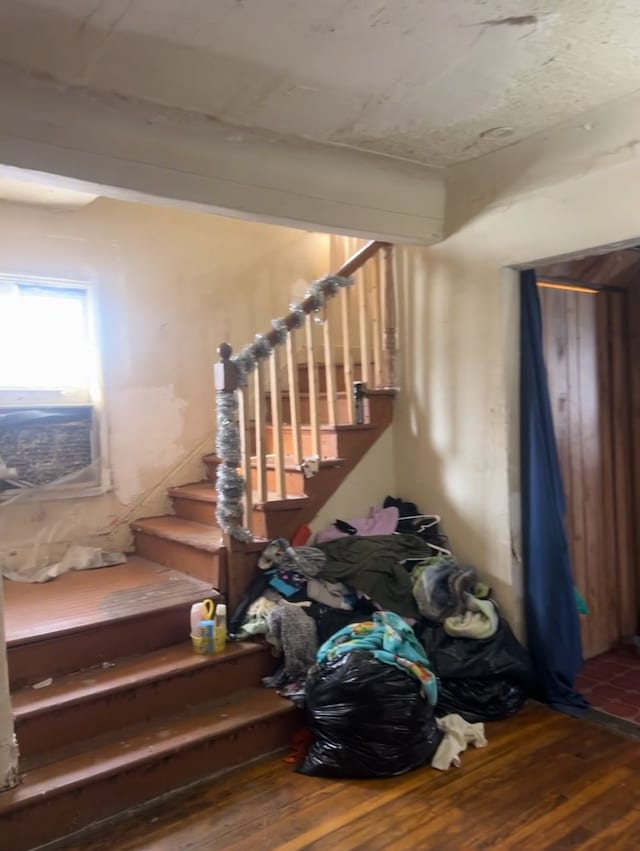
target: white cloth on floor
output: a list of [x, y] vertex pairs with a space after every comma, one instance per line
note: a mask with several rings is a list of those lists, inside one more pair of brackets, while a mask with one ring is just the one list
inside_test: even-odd
[[445, 734], [431, 762], [431, 766], [437, 770], [446, 771], [452, 766], [460, 767], [461, 763], [459, 755], [466, 750], [469, 744], [473, 744], [477, 748], [487, 747], [487, 741], [485, 737], [483, 723], [469, 723], [457, 714], [451, 714], [435, 720], [437, 727]]

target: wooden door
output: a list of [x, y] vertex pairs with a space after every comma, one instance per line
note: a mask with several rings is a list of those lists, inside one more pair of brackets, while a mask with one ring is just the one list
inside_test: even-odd
[[567, 529], [576, 585], [587, 601], [591, 613], [580, 618], [585, 659], [605, 652], [623, 637], [635, 634], [637, 626], [636, 584], [632, 519], [632, 457], [630, 432], [628, 335], [626, 331], [626, 294], [618, 291], [592, 293], [540, 287], [545, 355], [554, 423], [567, 502]]

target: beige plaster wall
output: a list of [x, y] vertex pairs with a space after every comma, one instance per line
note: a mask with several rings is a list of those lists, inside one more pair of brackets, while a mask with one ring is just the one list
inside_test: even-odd
[[315, 533], [328, 527], [337, 519], [349, 520], [365, 517], [371, 507], [380, 507], [387, 495], [397, 496], [394, 456], [393, 423], [370, 449], [321, 509], [309, 526]]
[[494, 183], [492, 197], [481, 210], [475, 209], [476, 199], [467, 196], [474, 209], [465, 211], [465, 181], [471, 180], [468, 167], [452, 174], [452, 215], [463, 224], [446, 241], [429, 248], [401, 248], [396, 252], [399, 287], [399, 322], [401, 347], [401, 388], [394, 423], [394, 453], [397, 490], [428, 511], [441, 514], [454, 549], [462, 560], [475, 564], [492, 583], [505, 610], [518, 630], [522, 630], [522, 576], [520, 554], [520, 497], [518, 433], [519, 306], [517, 273], [509, 267], [626, 240], [640, 242], [640, 207], [637, 188], [640, 184], [640, 163], [635, 157], [544, 188], [513, 194]]
[[0, 559], [14, 568], [55, 560], [71, 541], [110, 548], [128, 547], [130, 518], [167, 511], [166, 486], [202, 478], [200, 455], [212, 450], [215, 415], [212, 370], [218, 344], [226, 339], [238, 348], [269, 327], [270, 319], [287, 312], [290, 301], [302, 293], [310, 281], [328, 272], [328, 236], [203, 214], [100, 198], [80, 210], [59, 212], [6, 203], [0, 205], [0, 272], [87, 280], [95, 295], [108, 436], [107, 443], [113, 488], [108, 494], [74, 500], [20, 501], [0, 505]]

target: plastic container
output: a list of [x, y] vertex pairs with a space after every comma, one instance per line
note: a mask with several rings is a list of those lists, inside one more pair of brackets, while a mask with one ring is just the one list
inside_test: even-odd
[[200, 652], [207, 654], [211, 654], [215, 653], [215, 622], [211, 619], [205, 619], [200, 622], [199, 630], [202, 648]]
[[215, 652], [218, 653], [224, 651], [227, 639], [227, 612], [226, 605], [220, 602], [215, 609], [214, 630], [214, 640]]
[[206, 646], [206, 639], [199, 634], [191, 633], [191, 639], [193, 648], [196, 653], [203, 655], [207, 653]]
[[353, 393], [356, 424], [365, 424], [365, 406], [366, 384], [360, 381], [353, 382]]
[[190, 635], [193, 647], [196, 653], [203, 653], [207, 652], [201, 634], [200, 625], [203, 620], [213, 620], [215, 608], [214, 600], [208, 599], [203, 600], [203, 601], [193, 604], [190, 611]]

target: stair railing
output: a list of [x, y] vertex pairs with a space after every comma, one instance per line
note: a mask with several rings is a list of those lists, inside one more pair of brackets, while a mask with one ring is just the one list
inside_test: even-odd
[[[396, 353], [397, 349], [392, 244], [371, 240], [357, 249], [335, 272], [313, 283], [300, 303], [291, 305], [289, 314], [272, 322], [272, 329], [234, 355], [226, 342], [218, 348], [220, 359], [214, 368], [217, 403], [217, 428], [216, 451], [220, 460], [216, 478], [218, 523], [223, 531], [236, 541], [252, 541], [254, 505], [287, 498], [287, 468], [322, 461], [322, 425], [356, 424], [361, 420], [355, 404], [354, 383], [359, 381], [367, 391], [396, 388]], [[342, 249], [354, 240], [332, 237], [332, 249]]]

